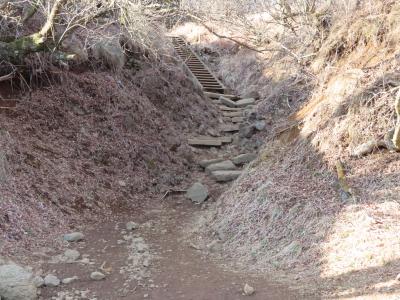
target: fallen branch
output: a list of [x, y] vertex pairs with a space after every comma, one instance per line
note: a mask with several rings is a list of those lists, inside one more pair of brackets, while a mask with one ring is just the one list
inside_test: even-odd
[[175, 193], [185, 193], [188, 191], [186, 190], [182, 190], [171, 189], [167, 190], [163, 197], [160, 199], [163, 200], [169, 196], [170, 194]]
[[13, 72], [7, 75], [1, 76], [0, 77], [0, 82], [6, 81], [12, 79], [14, 77], [15, 73], [15, 71], [13, 71]]

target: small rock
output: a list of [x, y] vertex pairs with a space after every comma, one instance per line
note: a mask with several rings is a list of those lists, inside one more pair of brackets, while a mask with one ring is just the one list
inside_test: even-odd
[[99, 272], [95, 271], [97, 272], [93, 272], [90, 274], [90, 278], [93, 280], [98, 281], [105, 279], [106, 276], [103, 273]]
[[65, 241], [72, 242], [76, 242], [84, 239], [84, 234], [80, 232], [72, 232], [74, 233], [65, 234], [63, 238], [64, 238]]
[[33, 284], [38, 288], [43, 287], [45, 285], [44, 280], [41, 276], [35, 276], [33, 279]]
[[139, 228], [139, 224], [138, 224], [134, 222], [129, 222], [126, 224], [126, 228], [128, 231], [132, 231]]
[[211, 177], [218, 182], [227, 182], [232, 181], [236, 179], [241, 175], [241, 171], [237, 171], [233, 170], [231, 171], [215, 171], [211, 173]]
[[80, 263], [85, 264], [90, 264], [90, 259], [86, 257], [84, 258], [81, 260], [80, 259]]
[[222, 158], [216, 158], [218, 159], [204, 160], [200, 161], [199, 164], [201, 167], [205, 168], [210, 165], [213, 164], [218, 163], [224, 161], [224, 159]]
[[251, 286], [246, 283], [243, 289], [244, 295], [249, 296], [253, 295], [255, 293], [255, 289]]
[[229, 160], [227, 160], [222, 162], [210, 165], [205, 169], [208, 174], [209, 174], [214, 171], [232, 170], [236, 170], [238, 168]]
[[79, 251], [75, 250], [67, 249], [64, 253], [65, 260], [68, 262], [74, 262], [79, 259], [80, 255]]
[[255, 128], [254, 125], [242, 124], [239, 128], [239, 137], [242, 138], [251, 138], [255, 132]]
[[256, 159], [257, 157], [257, 155], [253, 153], [249, 153], [245, 154], [242, 154], [237, 156], [232, 159], [232, 162], [236, 165], [240, 165], [248, 163]]
[[400, 281], [400, 272], [396, 277], [396, 281]]
[[194, 202], [198, 204], [200, 204], [204, 202], [208, 197], [209, 194], [208, 191], [207, 187], [202, 184], [203, 183], [198, 182], [194, 184], [193, 184], [191, 188], [188, 189], [185, 196]]
[[259, 92], [255, 91], [253, 91], [242, 95], [242, 98], [254, 98], [256, 100], [260, 99], [260, 95]]
[[266, 122], [262, 120], [258, 121], [257, 120], [254, 124], [255, 129], [257, 129], [259, 131], [263, 131], [266, 127]]
[[48, 275], [44, 278], [44, 284], [49, 287], [56, 287], [60, 285], [60, 279], [57, 277], [53, 275], [50, 274]]
[[79, 279], [78, 276], [74, 276], [72, 277], [63, 279], [62, 282], [64, 284], [69, 284], [78, 280]]

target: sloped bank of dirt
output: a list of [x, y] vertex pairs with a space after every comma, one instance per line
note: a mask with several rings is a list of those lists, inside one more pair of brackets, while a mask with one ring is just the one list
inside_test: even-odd
[[68, 227], [73, 228], [88, 222], [98, 220], [124, 207], [134, 207], [140, 205], [146, 195], [157, 194], [184, 181], [192, 161], [191, 151], [182, 144], [186, 133], [204, 130], [213, 123], [211, 115], [215, 114], [202, 97], [194, 92], [192, 82], [175, 66], [158, 66], [159, 71], [144, 64], [142, 70], [133, 75], [128, 69], [119, 75], [98, 71], [71, 72], [63, 74], [57, 83], [33, 91], [30, 97], [23, 95], [17, 108], [9, 111], [2, 111], [0, 120], [1, 136], [2, 180], [0, 187], [1, 200], [0, 205], [0, 253], [6, 255], [33, 250], [53, 239]]
[[[250, 165], [247, 171], [221, 198], [218, 206], [203, 231], [215, 236], [216, 232], [224, 238], [223, 257], [242, 264], [243, 268], [261, 271], [284, 271], [289, 279], [301, 286], [306, 293], [335, 298], [362, 299], [398, 299], [400, 292], [400, 285], [396, 277], [400, 269], [399, 259], [398, 210], [400, 201], [398, 196], [399, 154], [376, 148], [366, 157], [354, 157], [354, 149], [365, 142], [382, 139], [396, 122], [394, 99], [399, 87], [398, 66], [398, 39], [395, 34], [399, 27], [398, 17], [399, 7], [396, 3], [379, 2], [376, 7], [379, 14], [366, 16], [369, 12], [361, 10], [348, 19], [337, 22], [306, 70], [316, 78], [307, 80], [307, 74], [297, 73], [297, 65], [290, 64], [287, 59], [266, 55], [262, 57], [244, 49], [240, 50], [231, 43], [212, 36], [204, 29], [193, 34], [186, 32], [186, 37], [193, 43], [214, 62], [222, 80], [236, 86], [240, 92], [258, 91], [262, 97], [257, 111], [269, 120], [267, 131], [255, 138], [263, 139], [264, 147], [257, 161]], [[343, 164], [353, 197], [344, 196], [337, 180], [336, 165], [340, 160]]]

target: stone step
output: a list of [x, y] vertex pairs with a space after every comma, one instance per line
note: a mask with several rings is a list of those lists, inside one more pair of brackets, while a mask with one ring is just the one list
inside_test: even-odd
[[239, 130], [239, 124], [226, 124], [222, 126], [221, 127], [221, 131], [224, 132], [238, 132]]
[[228, 170], [224, 171], [214, 171], [210, 173], [211, 178], [218, 182], [227, 182], [232, 181], [236, 179], [240, 176], [242, 172], [241, 171], [233, 170]]
[[222, 162], [226, 159], [221, 158], [217, 158], [215, 159], [205, 160], [201, 160], [199, 163], [200, 166], [204, 168], [208, 167], [210, 165]]
[[243, 117], [243, 112], [241, 111], [235, 111], [231, 112], [224, 112], [221, 114], [225, 117], [232, 117], [230, 118], [237, 117]]
[[227, 161], [224, 161], [207, 166], [205, 170], [207, 174], [210, 174], [215, 171], [222, 171], [233, 170], [237, 170], [237, 168], [235, 164], [233, 164], [233, 162], [229, 160], [225, 160]]
[[254, 153], [245, 153], [247, 154], [242, 154], [237, 156], [232, 159], [232, 162], [236, 165], [242, 165], [248, 163], [249, 163], [257, 158], [257, 155]]
[[230, 120], [234, 123], [241, 123], [245, 121], [245, 118], [243, 117], [234, 117]]
[[188, 144], [192, 146], [214, 146], [219, 147], [223, 145], [224, 144], [233, 142], [232, 141], [232, 137], [212, 137], [202, 136], [200, 137], [192, 138], [188, 139]]
[[232, 143], [232, 137], [220, 137], [219, 139], [221, 140], [223, 144]]
[[244, 111], [244, 108], [235, 108], [229, 107], [222, 105], [220, 105], [219, 108], [220, 110], [225, 111]]
[[237, 103], [233, 101], [224, 96], [220, 96], [222, 97], [219, 97], [219, 101], [222, 102], [220, 103], [228, 107], [235, 108], [237, 108], [236, 104]]
[[222, 94], [210, 92], [204, 92], [204, 94], [208, 97], [212, 98], [213, 99], [218, 99], [222, 96], [223, 96], [230, 99], [232, 98], [234, 99], [238, 98], [237, 96], [233, 95]]
[[249, 98], [245, 99], [242, 99], [236, 102], [234, 103], [236, 103], [236, 107], [245, 107], [250, 105], [254, 105], [255, 103], [255, 99], [253, 98]]
[[214, 146], [218, 147], [222, 146], [223, 143], [221, 139], [213, 138], [206, 138], [208, 139], [202, 138], [192, 138], [188, 140], [188, 144], [192, 146]]

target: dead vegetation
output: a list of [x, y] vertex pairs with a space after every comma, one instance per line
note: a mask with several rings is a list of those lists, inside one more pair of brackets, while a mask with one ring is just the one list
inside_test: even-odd
[[[398, 238], [395, 233], [399, 224], [394, 212], [400, 201], [395, 181], [399, 179], [398, 155], [387, 141], [394, 142], [389, 134], [397, 126], [396, 97], [399, 85], [398, 53], [399, 5], [396, 1], [317, 1], [313, 10], [297, 6], [311, 1], [287, 1], [291, 10], [282, 6], [265, 9], [228, 11], [225, 16], [198, 12], [207, 26], [185, 24], [174, 31], [188, 38], [219, 72], [223, 81], [240, 92], [259, 91], [262, 101], [258, 106], [259, 112], [267, 117], [269, 133], [257, 138], [264, 139], [265, 147], [258, 159], [232, 189], [223, 195], [214, 216], [209, 221], [214, 231], [224, 235], [224, 256], [243, 263], [247, 269], [268, 270], [284, 270], [288, 276], [313, 293], [351, 298], [359, 296], [365, 297], [387, 293], [396, 297], [399, 293], [399, 285], [395, 280], [399, 266], [397, 251]], [[365, 143], [370, 143], [369, 156], [361, 158], [352, 156], [355, 150]], [[258, 40], [255, 32], [247, 29], [257, 27], [263, 29]], [[342, 187], [351, 192], [352, 197], [341, 197]], [[251, 47], [240, 45], [234, 41], [239, 40]], [[337, 177], [337, 166], [340, 161], [339, 175], [343, 178]]]

